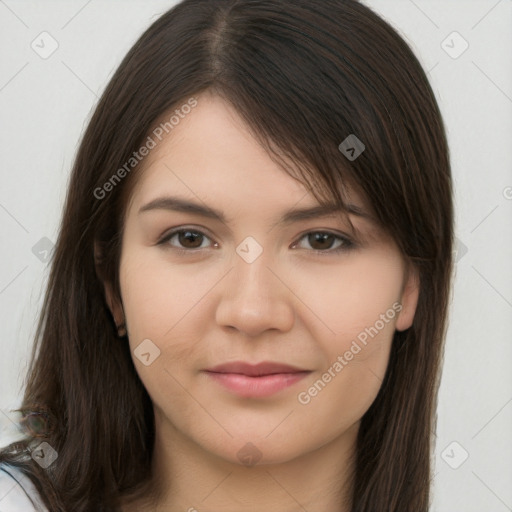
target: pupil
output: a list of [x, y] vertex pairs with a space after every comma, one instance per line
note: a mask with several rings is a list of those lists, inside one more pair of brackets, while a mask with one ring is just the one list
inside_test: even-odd
[[[330, 247], [331, 244], [327, 243], [328, 244], [325, 243], [332, 235], [328, 233], [317, 233], [313, 234], [313, 242], [316, 243], [320, 242], [320, 248], [323, 248]], [[313, 243], [310, 245], [314, 246], [314, 244]]]
[[[197, 247], [193, 245], [194, 240], [195, 241], [196, 241], [201, 238], [202, 235], [189, 231], [185, 231], [180, 234], [180, 243], [182, 243], [182, 245], [190, 247], [190, 244], [186, 243], [183, 243], [183, 240], [190, 242], [192, 241], [192, 247], [195, 248]], [[199, 242], [199, 246], [201, 245]]]

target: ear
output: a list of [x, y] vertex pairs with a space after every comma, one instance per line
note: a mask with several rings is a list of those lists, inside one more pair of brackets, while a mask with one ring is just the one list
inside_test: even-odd
[[395, 326], [397, 331], [403, 331], [411, 327], [415, 314], [419, 295], [420, 285], [419, 273], [417, 268], [411, 265], [410, 265], [407, 271], [405, 285], [404, 285], [400, 302], [402, 306], [402, 310], [400, 312]]
[[125, 320], [124, 313], [121, 302], [116, 296], [109, 281], [104, 282], [105, 296], [108, 307], [112, 314], [116, 327], [120, 327], [121, 325], [125, 324]]
[[96, 274], [102, 283], [104, 288], [106, 302], [114, 320], [116, 327], [125, 323], [124, 312], [121, 302], [114, 290], [111, 281], [107, 279], [104, 275], [102, 264], [103, 262], [103, 250], [100, 244], [95, 240], [94, 247], [94, 255]]

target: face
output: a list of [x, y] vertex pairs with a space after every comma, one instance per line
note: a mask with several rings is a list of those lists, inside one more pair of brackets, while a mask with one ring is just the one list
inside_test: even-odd
[[[209, 453], [238, 464], [251, 457], [261, 463], [283, 463], [343, 437], [360, 419], [377, 396], [387, 365], [393, 333], [411, 326], [418, 294], [416, 274], [408, 273], [398, 248], [369, 217], [351, 214], [355, 234], [342, 215], [324, 215], [305, 219], [293, 218], [289, 212], [320, 205], [301, 183], [284, 172], [254, 140], [234, 110], [217, 96], [199, 95], [198, 104], [146, 157], [126, 214], [120, 268], [121, 307], [106, 289], [114, 315], [120, 323], [124, 313], [134, 365], [155, 406], [157, 432], [179, 435]], [[369, 211], [362, 198], [352, 193], [349, 203]], [[178, 201], [193, 203], [197, 208], [177, 208]], [[215, 210], [219, 216], [202, 214], [199, 209]]]

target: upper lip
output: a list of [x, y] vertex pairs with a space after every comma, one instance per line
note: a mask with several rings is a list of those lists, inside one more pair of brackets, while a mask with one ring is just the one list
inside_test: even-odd
[[225, 373], [240, 374], [250, 376], [261, 376], [274, 374], [306, 372], [307, 370], [284, 364], [272, 362], [262, 362], [254, 365], [246, 362], [231, 362], [227, 363], [221, 364], [211, 368], [207, 368], [205, 371], [217, 373]]

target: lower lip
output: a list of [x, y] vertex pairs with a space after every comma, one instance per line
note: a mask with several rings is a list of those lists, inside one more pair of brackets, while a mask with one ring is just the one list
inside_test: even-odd
[[282, 390], [291, 386], [304, 378], [309, 372], [284, 373], [267, 375], [255, 377], [240, 374], [228, 373], [218, 373], [207, 371], [205, 373], [224, 387], [242, 397], [249, 398], [257, 398], [270, 396]]

